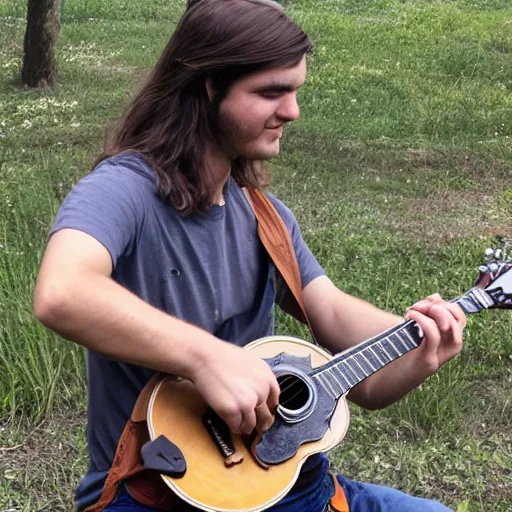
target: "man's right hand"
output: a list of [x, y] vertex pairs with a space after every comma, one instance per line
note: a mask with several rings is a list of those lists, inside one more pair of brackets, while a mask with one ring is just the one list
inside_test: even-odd
[[255, 428], [260, 434], [269, 429], [274, 419], [274, 412], [278, 404], [280, 390], [277, 380], [270, 367], [264, 360], [237, 346], [224, 342], [214, 352], [208, 351], [192, 370], [191, 379], [199, 392], [208, 404], [227, 424], [231, 431], [237, 434], [250, 435]]
[[111, 359], [139, 365], [166, 373], [183, 376], [194, 382], [200, 393], [211, 407], [224, 419], [233, 432], [249, 434], [256, 428], [260, 432], [267, 430], [273, 422], [273, 413], [278, 404], [279, 387], [275, 377], [267, 363], [244, 349], [220, 340], [200, 328], [169, 315], [146, 303], [111, 279], [112, 263], [110, 254], [102, 244], [88, 234], [72, 229], [63, 229], [52, 236], [45, 252], [35, 292], [34, 308], [37, 318], [45, 325], [63, 336]]

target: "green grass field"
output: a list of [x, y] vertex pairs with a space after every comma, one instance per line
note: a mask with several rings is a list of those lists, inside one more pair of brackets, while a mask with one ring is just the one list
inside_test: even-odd
[[[498, 234], [512, 236], [512, 7], [509, 0], [286, 0], [285, 7], [316, 43], [316, 51], [309, 61], [307, 84], [300, 91], [301, 118], [284, 131], [282, 155], [272, 163], [273, 191], [295, 211], [309, 245], [336, 284], [348, 292], [401, 315], [415, 301], [435, 291], [450, 299], [472, 286], [484, 251]], [[0, 0], [0, 368], [0, 511], [71, 510], [74, 486], [87, 467], [84, 436], [85, 384], [84, 356], [80, 349], [46, 331], [32, 316], [32, 290], [50, 224], [65, 194], [87, 170], [101, 147], [106, 124], [119, 116], [145, 71], [157, 58], [181, 14], [184, 3], [159, 0], [64, 0], [58, 55], [59, 73], [57, 85], [51, 90], [28, 91], [18, 87], [25, 21], [26, 0]], [[512, 512], [512, 314], [500, 310], [469, 318], [464, 352], [418, 389], [387, 410], [369, 413], [352, 406], [352, 421], [346, 441], [331, 453], [332, 463], [349, 477], [388, 484], [415, 494], [437, 498], [459, 511]], [[278, 332], [306, 337], [306, 333], [294, 322], [279, 315]]]

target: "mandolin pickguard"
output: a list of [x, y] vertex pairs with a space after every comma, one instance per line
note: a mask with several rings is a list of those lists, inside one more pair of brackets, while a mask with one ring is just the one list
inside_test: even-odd
[[[315, 387], [317, 401], [312, 412], [306, 420], [296, 423], [287, 423], [278, 413], [272, 426], [263, 436], [261, 440], [255, 447], [255, 453], [259, 460], [266, 464], [279, 464], [293, 457], [297, 452], [300, 446], [308, 442], [317, 441], [323, 437], [329, 428], [330, 419], [337, 402], [320, 387]], [[297, 368], [307, 374], [312, 370], [311, 357], [299, 357], [283, 353], [265, 361], [273, 368], [285, 364]]]

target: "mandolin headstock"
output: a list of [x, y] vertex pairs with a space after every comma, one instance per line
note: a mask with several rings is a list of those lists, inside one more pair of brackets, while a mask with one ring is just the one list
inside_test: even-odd
[[502, 237], [498, 239], [499, 247], [494, 249], [490, 248], [485, 251], [486, 264], [479, 267], [479, 275], [474, 286], [484, 291], [491, 298], [494, 303], [490, 308], [512, 309], [512, 239]]

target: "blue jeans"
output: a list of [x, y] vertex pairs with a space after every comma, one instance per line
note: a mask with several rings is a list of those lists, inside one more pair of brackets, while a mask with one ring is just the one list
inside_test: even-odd
[[[350, 508], [350, 512], [451, 512], [448, 508], [436, 501], [412, 497], [400, 491], [385, 486], [351, 481], [338, 474], [337, 478], [344, 489]], [[275, 506], [267, 510], [270, 512], [323, 512], [326, 508], [329, 501], [334, 492], [334, 486], [330, 476], [326, 474], [320, 485], [316, 482], [296, 493], [287, 496]], [[111, 505], [104, 510], [104, 512], [155, 512], [154, 509], [138, 504], [122, 487], [120, 493]]]

